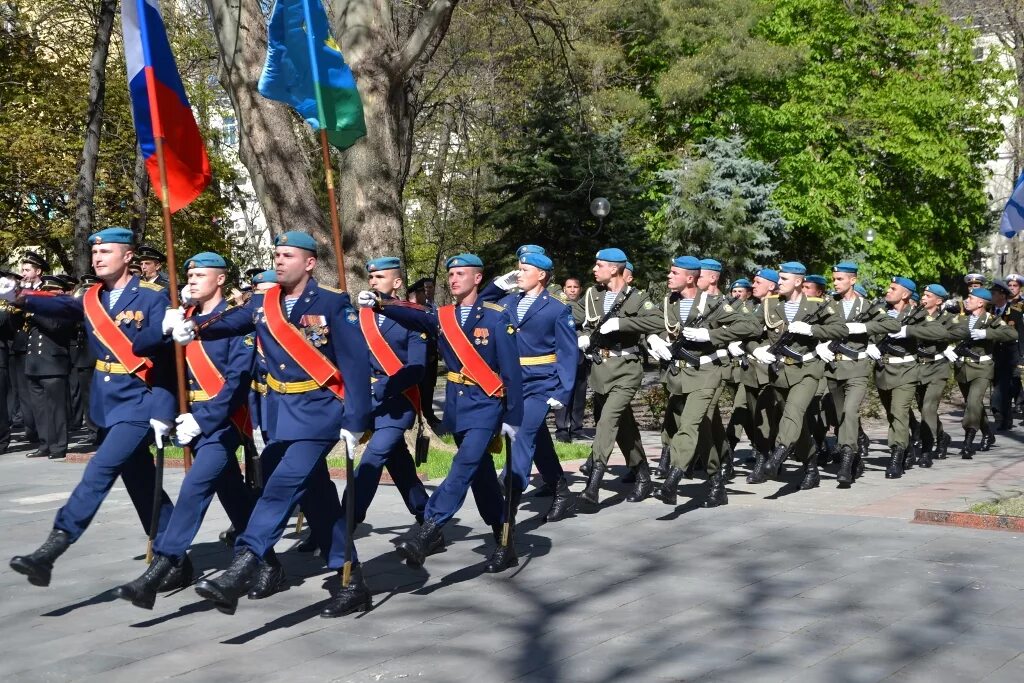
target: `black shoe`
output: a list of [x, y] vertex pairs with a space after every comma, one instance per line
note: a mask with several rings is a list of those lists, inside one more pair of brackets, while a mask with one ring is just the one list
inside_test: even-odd
[[903, 467], [904, 473], [912, 469], [917, 462], [919, 453], [919, 444], [912, 441], [905, 450]]
[[705, 508], [712, 508], [729, 504], [725, 486], [725, 481], [720, 472], [715, 474], [709, 482], [709, 489], [708, 494], [701, 506]]
[[815, 455], [817, 462], [820, 467], [826, 467], [832, 460], [832, 453], [828, 450], [827, 443], [823, 442], [816, 446], [816, 451]]
[[837, 480], [840, 488], [848, 488], [855, 482], [854, 471], [855, 460], [858, 456], [854, 453], [854, 449], [848, 445], [843, 445], [840, 450], [840, 462]]
[[66, 453], [51, 453], [47, 456], [49, 460], [57, 460], [66, 458]]
[[665, 478], [668, 474], [671, 465], [670, 456], [670, 446], [666, 444], [662, 447], [658, 466], [656, 474], [659, 478]]
[[865, 472], [865, 461], [863, 457], [858, 453], [855, 460], [854, 472], [855, 480], [863, 477]]
[[922, 449], [918, 457], [918, 466], [922, 468], [931, 468], [933, 464], [932, 454], [930, 450], [926, 450]]
[[535, 497], [550, 497], [554, 495], [558, 484], [553, 484], [545, 481], [541, 486], [535, 489], [534, 494]]
[[637, 478], [635, 468], [628, 468], [626, 474], [621, 477], [619, 481], [624, 484], [636, 484]]
[[802, 490], [809, 490], [820, 486], [820, 474], [818, 466], [813, 460], [804, 467], [804, 475], [799, 487]]
[[575, 510], [576, 505], [575, 496], [570, 490], [567, 481], [563, 475], [556, 483], [552, 503], [547, 513], [545, 518], [547, 522], [556, 522], [572, 514]]
[[70, 545], [69, 533], [59, 529], [52, 529], [48, 537], [38, 549], [29, 555], [25, 556], [15, 556], [10, 561], [10, 567], [19, 573], [27, 576], [29, 581], [32, 585], [44, 587], [49, 585], [54, 561], [65, 552]]
[[589, 477], [593, 468], [594, 460], [592, 452], [591, 454], [584, 463], [578, 470], [580, 474], [586, 477]]
[[793, 450], [793, 446], [786, 446], [780, 445], [775, 448], [767, 459], [764, 468], [764, 474], [767, 478], [774, 479], [778, 479], [782, 473], [782, 465]]
[[235, 555], [228, 569], [216, 579], [202, 579], [196, 583], [195, 590], [202, 598], [212, 601], [218, 611], [230, 615], [235, 613], [239, 598], [247, 593], [255, 578], [261, 563], [260, 558], [248, 548], [241, 548]]
[[890, 448], [890, 461], [885, 474], [886, 479], [897, 479], [902, 477], [903, 473], [903, 464], [905, 456], [905, 451], [903, 447], [893, 444]]
[[994, 434], [990, 433], [985, 435], [981, 445], [980, 450], [984, 452], [990, 451], [994, 446], [996, 442], [996, 438]]
[[254, 582], [247, 595], [247, 599], [254, 600], [264, 599], [277, 592], [284, 586], [285, 578], [285, 572], [273, 550], [271, 550], [264, 559], [259, 568]]
[[733, 451], [729, 449], [722, 455], [722, 459], [720, 465], [720, 472], [724, 482], [729, 482], [733, 480], [735, 476], [734, 461]]
[[116, 597], [130, 602], [139, 608], [151, 610], [154, 606], [158, 588], [174, 567], [170, 559], [161, 555], [155, 555], [145, 572], [138, 578], [128, 583], [115, 588], [113, 592]]
[[938, 448], [935, 459], [942, 460], [947, 459], [948, 449], [951, 443], [951, 436], [947, 433], [943, 432], [941, 436], [940, 436]]
[[973, 459], [973, 455], [976, 451], [974, 441], [977, 433], [977, 429], [969, 428], [965, 430], [964, 442], [960, 452], [961, 458], [967, 460]]
[[27, 454], [25, 458], [48, 458], [50, 454], [46, 450], [38, 449], [34, 451]]
[[857, 447], [858, 451], [862, 459], [866, 459], [870, 453], [870, 449], [871, 441], [863, 431], [858, 432]]
[[751, 472], [747, 475], [746, 480], [748, 484], [758, 484], [765, 483], [768, 478], [765, 473], [766, 459], [765, 455], [759, 451], [754, 451], [755, 461]]
[[418, 567], [423, 565], [427, 556], [440, 552], [446, 546], [441, 528], [432, 520], [426, 520], [412, 537], [402, 540], [396, 545], [396, 549], [400, 556], [411, 566]]
[[654, 497], [669, 505], [677, 505], [677, 487], [684, 474], [683, 470], [677, 467], [670, 467], [669, 471], [664, 481], [654, 494]]
[[581, 498], [588, 503], [595, 506], [599, 504], [599, 498], [600, 486], [606, 471], [607, 466], [605, 462], [595, 461], [592, 468], [586, 487], [582, 493]]
[[571, 443], [572, 441], [571, 437], [566, 434], [556, 434], [555, 439], [557, 442], [566, 443]]
[[318, 543], [311, 532], [306, 538], [295, 547], [295, 551], [302, 553], [314, 553], [318, 548]]
[[219, 540], [226, 545], [233, 548], [237, 537], [237, 532], [233, 526], [230, 526], [229, 528], [219, 534]]
[[627, 502], [641, 502], [651, 495], [653, 488], [653, 482], [649, 465], [645, 457], [633, 470], [635, 477], [635, 484], [633, 489], [626, 499]]
[[510, 538], [508, 545], [497, 544], [494, 550], [485, 563], [484, 570], [487, 573], [500, 573], [512, 567], [518, 566], [518, 559], [515, 548], [514, 538]]
[[186, 553], [180, 563], [176, 566], [172, 563], [170, 571], [166, 575], [157, 588], [158, 592], [167, 592], [187, 587], [192, 583], [194, 576], [194, 569], [188, 554]]
[[360, 565], [354, 565], [351, 569], [349, 585], [342, 587], [323, 609], [319, 615], [323, 618], [336, 618], [356, 612], [366, 612], [372, 608], [372, 595], [363, 577]]

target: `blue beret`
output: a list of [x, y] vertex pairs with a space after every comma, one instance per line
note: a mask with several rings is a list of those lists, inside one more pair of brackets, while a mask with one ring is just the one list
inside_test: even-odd
[[911, 300], [915, 302], [920, 302], [920, 294], [915, 291], [911, 293]]
[[779, 274], [776, 270], [768, 268], [763, 268], [757, 272], [755, 276], [775, 283], [779, 283]]
[[483, 267], [483, 261], [475, 254], [464, 253], [448, 258], [445, 264], [446, 269], [450, 269], [456, 267]]
[[89, 245], [95, 245], [105, 243], [111, 243], [131, 245], [134, 241], [132, 232], [127, 228], [114, 226], [106, 228], [91, 235], [88, 239]]
[[625, 265], [625, 269], [634, 272], [634, 267], [632, 263], [628, 261], [627, 261]]
[[618, 248], [605, 248], [598, 251], [595, 257], [598, 260], [619, 263], [625, 263], [629, 260], [624, 251]]
[[992, 298], [991, 296], [991, 292], [987, 289], [979, 287], [972, 290], [969, 294], [969, 296], [974, 296], [982, 299], [986, 301], [991, 302]]
[[542, 270], [550, 272], [553, 268], [553, 263], [551, 259], [543, 253], [535, 252], [525, 252], [519, 255], [519, 263], [533, 266]]
[[253, 285], [265, 283], [276, 283], [277, 279], [276, 270], [267, 270], [256, 274], [252, 278]]
[[702, 270], [706, 270], [710, 271], [721, 272], [722, 270], [722, 264], [718, 261], [714, 259], [708, 258], [700, 259], [700, 266]]
[[859, 295], [863, 297], [867, 297], [868, 296], [866, 288], [862, 284], [856, 283], [853, 287], [854, 291]]
[[857, 274], [859, 269], [858, 264], [850, 261], [841, 261], [833, 266], [833, 272]]
[[544, 248], [538, 245], [530, 244], [520, 245], [516, 252], [517, 258], [521, 258], [525, 253], [534, 253], [543, 255], [547, 253]]
[[908, 278], [901, 276], [896, 276], [892, 278], [891, 282], [895, 283], [902, 286], [908, 290], [912, 293], [916, 292], [917, 287], [915, 282]]
[[923, 290], [943, 299], [949, 298], [949, 294], [945, 287], [940, 284], [933, 284], [935, 283], [927, 285]]
[[984, 284], [986, 280], [984, 275], [976, 273], [969, 273], [964, 278], [964, 282], [969, 285], [975, 283]]
[[736, 280], [731, 284], [730, 289], [739, 287], [747, 289], [752, 289], [752, 284], [747, 278], [741, 278]]
[[397, 257], [380, 257], [382, 258], [372, 259], [366, 263], [366, 269], [368, 273], [384, 270], [401, 269], [401, 260]]
[[814, 284], [824, 287], [827, 285], [826, 279], [822, 275], [813, 274], [806, 276], [805, 280]]
[[701, 270], [701, 261], [693, 256], [680, 256], [673, 259], [672, 265], [685, 270]]
[[194, 268], [217, 268], [226, 269], [227, 265], [224, 259], [220, 255], [213, 252], [201, 252], [188, 259], [185, 266], [186, 270]]
[[801, 275], [805, 275], [807, 271], [806, 267], [800, 262], [793, 261], [780, 264], [779, 269], [781, 273]]
[[313, 252], [315, 255], [317, 251], [317, 246], [313, 237], [307, 233], [296, 231], [289, 231], [278, 235], [275, 239], [274, 246], [286, 246], [299, 248]]

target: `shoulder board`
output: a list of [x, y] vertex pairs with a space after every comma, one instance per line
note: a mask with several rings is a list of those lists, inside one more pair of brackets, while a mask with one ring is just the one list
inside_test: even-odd
[[339, 294], [344, 293], [344, 290], [339, 289], [322, 284], [317, 283], [319, 289], [320, 289]]
[[551, 295], [559, 301], [564, 304], [569, 304], [568, 300], [564, 292], [560, 291]]
[[807, 296], [807, 299], [812, 302], [819, 303], [823, 301], [823, 298], [819, 297], [817, 297]]
[[504, 312], [506, 309], [502, 306], [496, 303], [487, 301], [489, 302], [483, 302], [483, 307], [500, 312]]
[[148, 289], [156, 291], [164, 291], [168, 288], [160, 284], [146, 281], [139, 281], [139, 286]]
[[770, 299], [778, 299], [780, 295], [776, 294], [771, 294], [764, 297], [765, 302], [766, 301]]

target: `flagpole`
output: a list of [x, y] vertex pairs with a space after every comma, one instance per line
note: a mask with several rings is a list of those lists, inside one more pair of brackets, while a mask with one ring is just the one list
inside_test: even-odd
[[[313, 75], [313, 80], [320, 124], [319, 136], [329, 203], [333, 243], [338, 279], [338, 287], [343, 290], [347, 290], [347, 285], [341, 229], [326, 127], [327, 123], [321, 90], [319, 68], [313, 26], [311, 0], [302, 0], [306, 24], [307, 43]], [[345, 462], [346, 468], [346, 505], [345, 509], [347, 538], [342, 576], [342, 586], [347, 587], [351, 581], [352, 558], [354, 554], [354, 530], [355, 502], [353, 453], [348, 453], [346, 444]]]

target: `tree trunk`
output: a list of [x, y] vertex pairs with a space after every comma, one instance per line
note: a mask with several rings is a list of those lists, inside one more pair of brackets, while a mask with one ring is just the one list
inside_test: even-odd
[[149, 176], [146, 168], [145, 159], [140, 147], [136, 145], [136, 157], [133, 178], [133, 210], [129, 226], [137, 243], [142, 243], [147, 230], [148, 208], [148, 202], [150, 185]]
[[94, 199], [95, 193], [95, 176], [98, 161], [103, 118], [105, 91], [105, 71], [116, 10], [118, 5], [117, 0], [102, 0], [99, 9], [98, 22], [90, 62], [87, 118], [84, 143], [78, 166], [78, 174], [75, 189], [74, 250], [74, 269], [79, 275], [88, 272], [91, 260], [87, 237], [93, 230], [95, 211]]

